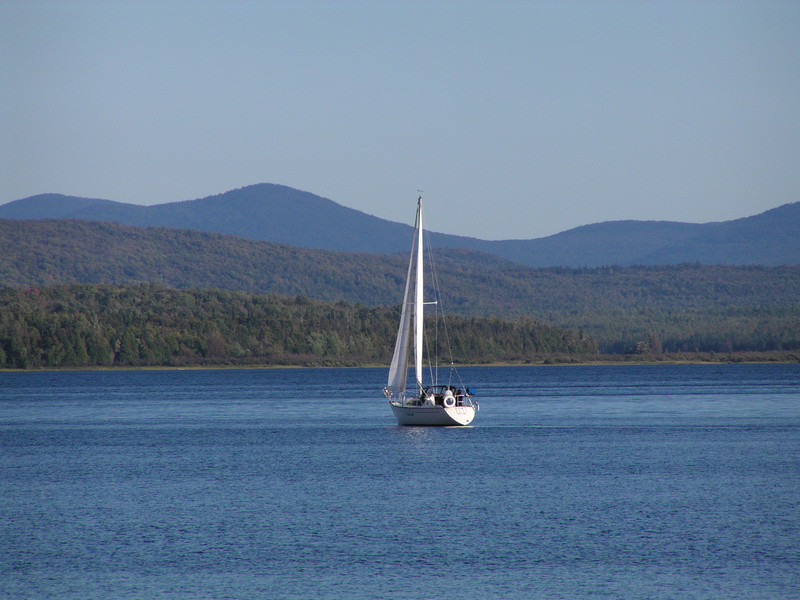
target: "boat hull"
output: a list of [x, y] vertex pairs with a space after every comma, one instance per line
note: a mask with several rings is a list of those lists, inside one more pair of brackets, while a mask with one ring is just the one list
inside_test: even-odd
[[397, 404], [389, 402], [398, 424], [405, 426], [465, 426], [471, 423], [475, 415], [475, 408], [471, 406], [459, 406], [447, 407], [435, 405], [427, 406], [414, 406]]

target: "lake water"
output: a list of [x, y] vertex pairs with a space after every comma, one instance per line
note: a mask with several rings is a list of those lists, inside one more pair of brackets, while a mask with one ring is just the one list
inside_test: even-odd
[[482, 404], [472, 428], [399, 428], [381, 394], [386, 369], [161, 371], [0, 373], [0, 597], [35, 599], [347, 598], [402, 599], [660, 598], [759, 599], [800, 598], [800, 365], [767, 365], [469, 368], [460, 373]]

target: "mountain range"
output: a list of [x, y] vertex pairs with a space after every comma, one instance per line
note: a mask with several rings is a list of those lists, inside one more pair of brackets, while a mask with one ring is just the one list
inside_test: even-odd
[[[411, 226], [389, 221], [341, 205], [315, 194], [276, 184], [257, 184], [201, 199], [147, 206], [55, 194], [43, 194], [14, 201], [0, 206], [0, 218], [30, 220], [37, 219], [68, 219], [111, 222], [142, 227], [155, 226], [235, 235], [254, 240], [275, 242], [303, 248], [355, 253], [380, 254], [409, 251]], [[459, 248], [484, 252], [530, 267], [588, 267], [644, 265], [671, 265], [687, 263], [773, 266], [800, 263], [800, 202], [795, 202], [752, 216], [731, 221], [700, 224], [659, 221], [612, 221], [579, 227], [539, 239], [490, 241], [441, 233], [430, 233], [432, 245], [443, 248]]]

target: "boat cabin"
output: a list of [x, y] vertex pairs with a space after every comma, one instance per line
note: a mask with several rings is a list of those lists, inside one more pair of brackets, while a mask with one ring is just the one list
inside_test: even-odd
[[453, 386], [445, 385], [426, 386], [418, 398], [407, 403], [422, 406], [423, 405], [435, 405], [447, 407], [460, 406], [464, 406], [464, 398], [469, 395]]

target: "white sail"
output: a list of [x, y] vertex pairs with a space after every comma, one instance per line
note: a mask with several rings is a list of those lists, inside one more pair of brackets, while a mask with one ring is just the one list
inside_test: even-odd
[[[410, 296], [412, 281], [412, 274], [415, 264], [415, 256], [422, 256], [419, 247], [419, 211], [418, 207], [417, 221], [415, 225], [415, 234], [408, 269], [398, 332], [394, 352], [390, 366], [386, 391], [393, 397], [404, 395], [406, 391], [408, 367], [408, 353], [411, 335], [411, 315], [414, 302]], [[416, 374], [418, 382], [421, 374], [421, 365]]]
[[416, 243], [417, 253], [415, 287], [415, 301], [414, 305], [415, 325], [414, 345], [415, 357], [415, 373], [417, 393], [421, 393], [423, 388], [422, 380], [423, 334], [424, 317], [423, 280], [423, 232], [421, 198], [418, 201], [416, 220], [416, 226], [417, 238]]

